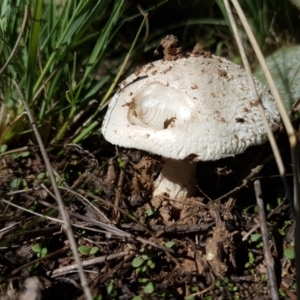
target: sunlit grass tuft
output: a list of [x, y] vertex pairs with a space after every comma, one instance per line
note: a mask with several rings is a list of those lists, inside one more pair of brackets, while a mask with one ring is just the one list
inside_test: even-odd
[[[34, 138], [23, 106], [19, 99], [11, 80], [15, 80], [24, 91], [26, 99], [40, 129], [45, 143], [64, 141], [73, 134], [76, 139], [76, 129], [85, 122], [89, 123], [88, 116], [99, 117], [100, 109], [95, 108], [100, 102], [99, 93], [105, 94], [104, 86], [113, 79], [117, 71], [116, 63], [106, 74], [99, 76], [97, 71], [104, 62], [109, 65], [106, 60], [111, 49], [111, 43], [121, 27], [127, 19], [123, 17], [126, 4], [125, 0], [109, 1], [80, 0], [68, 1], [14, 1], [5, 0], [0, 7], [0, 68], [2, 72], [0, 76], [0, 144], [9, 144], [21, 138]], [[142, 22], [142, 16], [135, 15], [129, 18], [140, 17]], [[120, 57], [119, 62], [120, 66], [124, 57]], [[90, 132], [80, 138], [85, 139]], [[22, 20], [26, 21], [22, 27]], [[91, 101], [95, 96], [96, 100]]]

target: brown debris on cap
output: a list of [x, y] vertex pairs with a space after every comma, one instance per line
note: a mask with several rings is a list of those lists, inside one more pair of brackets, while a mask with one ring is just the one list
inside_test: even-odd
[[201, 44], [199, 43], [197, 43], [194, 48], [191, 54], [193, 55], [191, 56], [197, 57], [202, 56], [206, 58], [211, 58], [212, 56], [210, 52], [204, 50]]
[[164, 60], [169, 61], [176, 61], [176, 60], [184, 57], [182, 53], [182, 47], [179, 47], [179, 43], [177, 38], [173, 35], [168, 35], [162, 40], [160, 44], [164, 49]]

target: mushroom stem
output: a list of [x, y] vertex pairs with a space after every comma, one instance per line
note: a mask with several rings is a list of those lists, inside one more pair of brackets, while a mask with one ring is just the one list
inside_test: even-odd
[[169, 196], [169, 198], [178, 200], [183, 201], [192, 196], [195, 192], [196, 178], [195, 180], [196, 167], [196, 163], [190, 163], [180, 160], [167, 159], [159, 176], [154, 183], [154, 187], [153, 196], [160, 196], [165, 194]]

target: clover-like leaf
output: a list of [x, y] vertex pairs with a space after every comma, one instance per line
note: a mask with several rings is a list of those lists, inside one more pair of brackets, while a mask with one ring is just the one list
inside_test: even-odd
[[78, 246], [78, 251], [82, 254], [86, 255], [89, 254], [90, 250], [89, 247], [88, 247], [84, 245], [83, 245], [79, 247]]
[[137, 257], [133, 259], [132, 264], [133, 267], [136, 268], [140, 267], [144, 262], [144, 259], [141, 257]]
[[155, 288], [153, 282], [149, 281], [151, 282], [148, 282], [146, 286], [145, 285], [144, 290], [145, 294], [152, 294], [154, 292]]

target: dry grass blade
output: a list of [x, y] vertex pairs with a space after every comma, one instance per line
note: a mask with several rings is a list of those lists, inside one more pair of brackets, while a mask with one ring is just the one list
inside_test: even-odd
[[114, 214], [114, 222], [117, 224], [119, 222], [120, 214], [119, 210], [117, 209], [120, 205], [122, 200], [122, 193], [124, 181], [125, 175], [125, 169], [128, 161], [124, 160], [124, 165], [120, 172], [118, 183], [116, 191], [115, 201], [114, 203], [115, 207]]
[[11, 201], [6, 200], [2, 198], [0, 198], [1, 202], [6, 203], [6, 204], [21, 210], [23, 211], [39, 217], [47, 219], [53, 222], [56, 222], [60, 224], [64, 224], [64, 222], [58, 219], [47, 216], [44, 215], [33, 211], [20, 206], [10, 202]]
[[[125, 251], [117, 253], [116, 253], [109, 255], [100, 256], [95, 258], [89, 259], [86, 260], [82, 262], [82, 265], [86, 267], [87, 266], [92, 266], [96, 264], [103, 263], [116, 259], [122, 258], [122, 257], [130, 255], [134, 253], [134, 251]], [[56, 277], [61, 276], [72, 271], [76, 270], [77, 266], [76, 264], [72, 264], [67, 266], [66, 266], [56, 269], [51, 273], [51, 277]]]
[[0, 154], [0, 158], [6, 155], [12, 154], [14, 153], [18, 153], [19, 151], [19, 153], [29, 150], [29, 147], [27, 146], [25, 146], [17, 149], [15, 149], [8, 151], [5, 152]]
[[59, 208], [64, 224], [63, 226], [66, 232], [66, 234], [70, 243], [70, 246], [73, 253], [74, 259], [77, 265], [80, 279], [87, 300], [92, 300], [91, 292], [88, 286], [86, 277], [83, 270], [77, 249], [76, 243], [71, 226], [70, 220], [63, 203], [60, 192], [58, 188], [50, 162], [44, 146], [39, 132], [36, 126], [36, 124], [28, 105], [18, 84], [14, 81], [12, 81], [15, 86], [18, 93], [21, 99], [27, 112], [30, 122], [34, 132], [42, 155], [46, 166], [56, 199], [58, 203]]
[[264, 110], [258, 96], [255, 86], [250, 67], [249, 62], [246, 55], [235, 21], [232, 14], [228, 0], [224, 0], [224, 2], [229, 18], [235, 37], [243, 62], [246, 72], [247, 72], [250, 86], [253, 96], [256, 100], [257, 105], [261, 114], [263, 121], [267, 130], [268, 137], [274, 154], [281, 177], [285, 175], [285, 169], [273, 134], [268, 123], [264, 114]]
[[13, 270], [10, 274], [10, 276], [14, 276], [20, 272], [22, 270], [42, 261], [47, 260], [65, 251], [66, 250], [65, 246], [64, 248], [62, 248], [45, 256], [41, 257], [31, 261], [30, 262], [23, 265]]
[[60, 186], [59, 188], [63, 190], [67, 191], [72, 194], [81, 202], [87, 207], [88, 207], [96, 213], [106, 224], [111, 224], [109, 225], [113, 226], [112, 222], [107, 217], [101, 210], [90, 202], [87, 198], [80, 194], [75, 191], [71, 190], [68, 186], [68, 188]]
[[121, 76], [122, 75], [131, 55], [134, 48], [136, 44], [138, 38], [144, 25], [147, 20], [148, 16], [148, 14], [146, 14], [145, 13], [144, 18], [141, 24], [134, 40], [127, 55], [126, 56], [124, 61], [118, 73], [109, 89], [102, 100], [100, 104], [100, 109], [102, 109], [105, 107], [106, 103], [112, 92], [115, 86], [119, 80]]
[[255, 180], [254, 185], [255, 192], [259, 214], [259, 220], [262, 237], [263, 245], [264, 257], [266, 262], [268, 278], [270, 291], [272, 299], [273, 300], [277, 300], [279, 299], [278, 290], [275, 273], [274, 266], [274, 261], [269, 248], [268, 231], [267, 225], [266, 222], [266, 217], [264, 209], [264, 205], [262, 197], [261, 185], [259, 180]]

